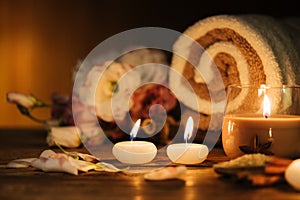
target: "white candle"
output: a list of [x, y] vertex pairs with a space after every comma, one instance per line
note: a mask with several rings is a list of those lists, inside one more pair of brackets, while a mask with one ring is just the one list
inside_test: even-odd
[[296, 159], [290, 164], [289, 165], [286, 169], [284, 175], [285, 179], [288, 183], [291, 186], [296, 190], [300, 191], [300, 159]]
[[132, 129], [130, 133], [131, 141], [125, 141], [116, 143], [113, 147], [112, 152], [116, 159], [123, 163], [128, 164], [144, 164], [152, 161], [155, 157], [157, 153], [157, 149], [155, 145], [153, 143], [145, 141], [133, 141], [137, 134], [138, 130], [140, 126], [140, 120], [141, 122], [140, 118], [135, 124]]
[[184, 164], [195, 164], [203, 162], [207, 157], [209, 151], [207, 146], [202, 144], [190, 143], [187, 141], [191, 138], [194, 126], [193, 124], [193, 120], [190, 116], [187, 121], [185, 129], [184, 136], [185, 143], [182, 143], [172, 144], [167, 147], [167, 154], [169, 158], [173, 163]]

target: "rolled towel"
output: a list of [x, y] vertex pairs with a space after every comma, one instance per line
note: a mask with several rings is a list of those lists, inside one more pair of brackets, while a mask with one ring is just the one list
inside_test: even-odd
[[[189, 104], [189, 99], [179, 96], [181, 102], [191, 109], [187, 115], [200, 115], [199, 128], [203, 130], [220, 130], [225, 104], [224, 92], [226, 95], [226, 87], [230, 84], [249, 84], [262, 85], [260, 84], [273, 85], [292, 84], [299, 83], [299, 68], [300, 60], [296, 46], [290, 33], [284, 24], [278, 20], [270, 16], [254, 14], [248, 14], [246, 15], [219, 15], [207, 17], [199, 21], [190, 27], [178, 38], [173, 47], [174, 53], [172, 58], [171, 67], [182, 75], [190, 84], [194, 91], [191, 91], [186, 85], [181, 83], [180, 77], [171, 72], [169, 80], [170, 88], [177, 93], [187, 94], [192, 92], [196, 93], [198, 105], [193, 104]], [[234, 106], [247, 108], [243, 102], [252, 100], [247, 93], [241, 93], [236, 96], [237, 101]], [[203, 47], [203, 51], [194, 50], [193, 43], [187, 42], [186, 36], [191, 38]], [[212, 123], [210, 119], [212, 115], [220, 115]], [[195, 67], [190, 63], [198, 63]], [[182, 54], [186, 55], [185, 59], [182, 55]], [[214, 99], [210, 98], [213, 94]], [[211, 105], [216, 106], [212, 109]]]

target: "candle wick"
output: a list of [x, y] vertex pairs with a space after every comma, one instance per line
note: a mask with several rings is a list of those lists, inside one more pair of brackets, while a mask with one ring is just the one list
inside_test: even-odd
[[190, 136], [190, 133], [188, 133], [186, 138], [185, 139], [185, 143], [188, 144], [188, 140]]
[[267, 119], [271, 117], [267, 114], [264, 115], [264, 117]]

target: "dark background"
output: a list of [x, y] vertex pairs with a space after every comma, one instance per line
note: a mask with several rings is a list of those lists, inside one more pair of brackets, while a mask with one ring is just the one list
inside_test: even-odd
[[[0, 6], [7, 14], [2, 13], [6, 22], [13, 26], [17, 26], [24, 29], [28, 28], [35, 29], [41, 34], [49, 40], [56, 43], [55, 39], [63, 37], [66, 43], [75, 47], [80, 46], [80, 56], [85, 56], [88, 51], [93, 48], [100, 42], [113, 35], [126, 30], [139, 27], [151, 26], [169, 28], [182, 32], [189, 26], [201, 19], [212, 15], [225, 14], [264, 14], [273, 16], [277, 18], [292, 17], [299, 16], [300, 12], [299, 7], [295, 5], [297, 1], [273, 1], [269, 2], [260, 0], [222, 0], [174, 1], [162, 1], [154, 0], [150, 1], [134, 0], [127, 1], [77, 0], [1, 0]], [[84, 42], [84, 45], [79, 44]]]
[[72, 76], [72, 71], [79, 59], [84, 59], [91, 50], [104, 40], [116, 34], [129, 29], [141, 27], [160, 27], [167, 28], [182, 32], [197, 21], [209, 16], [223, 14], [263, 14], [272, 16], [279, 19], [299, 16], [299, 7], [295, 5], [297, 1], [275, 1], [269, 2], [265, 1], [241, 0], [232, 1], [228, 0], [168, 1], [147, 1], [137, 0], [129, 1], [73, 0], [0, 0], [0, 106], [1, 110], [0, 121], [0, 127], [36, 126], [36, 124], [19, 114], [17, 110], [6, 102], [6, 91], [16, 91], [24, 93], [31, 93], [46, 101], [49, 99], [51, 92], [70, 93], [73, 87]]

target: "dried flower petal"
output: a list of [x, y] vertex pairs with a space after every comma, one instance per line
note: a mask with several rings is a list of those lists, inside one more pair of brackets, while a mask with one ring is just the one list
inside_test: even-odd
[[32, 161], [36, 159], [37, 158], [26, 158], [22, 159], [18, 159], [10, 161], [6, 166], [8, 168], [25, 168], [29, 167]]
[[159, 181], [171, 179], [176, 179], [181, 177], [186, 171], [186, 167], [184, 166], [179, 166], [175, 167], [166, 167], [155, 170], [145, 174], [144, 177], [145, 180], [155, 181]]
[[100, 158], [94, 156], [89, 154], [81, 153], [77, 153], [78, 156], [82, 159], [89, 162], [93, 162], [100, 161]]
[[74, 159], [78, 159], [80, 158], [85, 161], [95, 163], [100, 161], [100, 158], [96, 157], [92, 155], [83, 153], [75, 152], [68, 152], [64, 150], [63, 150], [65, 154], [66, 154], [74, 158]]
[[[78, 171], [87, 172], [91, 170], [99, 171], [116, 172], [120, 172], [126, 169], [120, 169], [111, 164], [103, 162], [98, 162], [100, 159], [92, 155], [87, 154], [83, 153], [73, 152], [68, 152], [66, 151], [58, 145], [63, 152], [64, 153], [57, 153], [52, 150], [48, 149], [43, 151], [38, 158], [31, 158], [17, 159], [10, 162], [5, 166], [8, 168], [23, 168], [31, 166], [35, 168], [39, 169], [45, 172], [64, 172], [75, 175], [78, 175]], [[99, 163], [92, 163], [97, 162]]]
[[44, 150], [40, 155], [40, 157], [48, 158], [52, 156], [56, 155], [56, 151], [55, 153], [53, 150], [47, 149], [49, 150]]
[[109, 163], [103, 162], [99, 162], [95, 164], [98, 166], [95, 170], [95, 171], [99, 171], [114, 172], [120, 172], [125, 170], [129, 168], [121, 169], [120, 169]]
[[80, 171], [87, 172], [89, 171], [97, 168], [97, 166], [93, 163], [82, 160], [77, 160], [71, 157], [69, 157], [69, 159], [70, 163], [74, 166]]
[[53, 155], [50, 157], [41, 157], [36, 159], [31, 162], [31, 166], [46, 172], [64, 172], [75, 175], [78, 175], [78, 171], [76, 167], [70, 161], [68, 156], [64, 154], [60, 153], [56, 153], [58, 154]]

